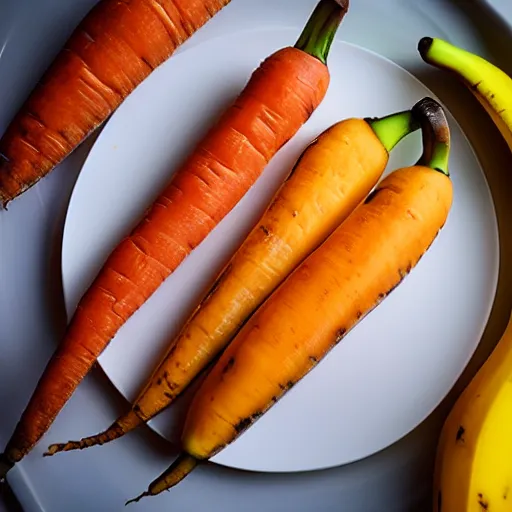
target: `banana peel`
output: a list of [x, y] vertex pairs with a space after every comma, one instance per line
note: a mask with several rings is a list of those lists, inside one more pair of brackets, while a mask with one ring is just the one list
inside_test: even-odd
[[[433, 506], [434, 512], [512, 512], [512, 314], [508, 325], [496, 347], [455, 403], [443, 426], [437, 449], [434, 476], [434, 489]], [[418, 44], [418, 51], [425, 62], [455, 74], [471, 91], [488, 113], [512, 151], [512, 79], [496, 66], [481, 57], [440, 39], [424, 37]]]

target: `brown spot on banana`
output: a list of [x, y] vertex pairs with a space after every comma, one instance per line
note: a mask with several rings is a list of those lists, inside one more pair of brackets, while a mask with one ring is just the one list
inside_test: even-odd
[[507, 500], [510, 488], [509, 487], [508, 485], [507, 487], [505, 487], [503, 494], [503, 500]]
[[485, 511], [489, 510], [489, 505], [488, 500], [484, 499], [483, 495], [482, 493], [478, 493], [478, 504], [481, 508], [484, 512]]
[[461, 425], [461, 427], [460, 425], [456, 434], [456, 443], [464, 443], [465, 441], [464, 436], [465, 432], [465, 428]]

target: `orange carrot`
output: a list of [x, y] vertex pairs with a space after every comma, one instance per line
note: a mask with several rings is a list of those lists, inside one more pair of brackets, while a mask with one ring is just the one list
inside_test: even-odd
[[123, 100], [158, 66], [171, 56], [178, 47], [231, 0], [100, 0], [79, 25], [13, 120], [0, 142], [0, 202], [3, 206], [29, 188], [48, 173], [71, 152], [120, 105]]
[[329, 74], [325, 61], [335, 32], [346, 12], [348, 4], [345, 0], [320, 0], [296, 46], [282, 49], [267, 58], [253, 74], [249, 82], [238, 98], [199, 144], [140, 222], [112, 253], [92, 285], [81, 299], [64, 339], [49, 362], [1, 458], [6, 469], [23, 458], [43, 435], [98, 357], [128, 318], [147, 300], [158, 287], [236, 204], [255, 181], [278, 149], [293, 136], [321, 102], [328, 88]]
[[331, 350], [404, 279], [428, 249], [445, 223], [451, 209], [453, 189], [448, 174], [449, 142], [449, 128], [441, 107], [428, 97], [413, 107], [413, 113], [421, 122], [424, 135], [425, 151], [420, 165], [399, 169], [388, 175], [316, 251], [307, 257], [246, 323], [204, 380], [189, 407], [181, 439], [183, 452], [163, 474], [150, 484], [149, 489], [133, 501], [137, 501], [144, 496], [155, 495], [177, 484], [191, 472], [198, 463], [210, 458], [232, 442], [272, 407]]

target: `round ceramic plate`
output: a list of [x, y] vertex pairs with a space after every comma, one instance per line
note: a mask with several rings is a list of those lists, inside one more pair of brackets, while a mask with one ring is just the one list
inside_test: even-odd
[[[435, 243], [406, 280], [338, 345], [318, 366], [239, 439], [211, 460], [224, 465], [249, 470], [272, 471], [303, 471], [341, 465], [375, 453], [394, 442], [416, 427], [441, 401], [460, 374], [478, 344], [489, 315], [497, 282], [498, 260], [498, 235], [492, 200], [481, 168], [458, 124], [449, 116], [453, 146], [450, 164], [454, 185], [454, 204], [448, 222]], [[116, 243], [128, 232], [217, 116], [235, 98], [261, 60], [274, 51], [295, 41], [298, 31], [283, 28], [228, 35], [199, 44], [170, 59], [138, 87], [110, 119], [92, 149], [73, 192], [66, 221], [62, 257], [63, 282], [68, 315], [72, 314], [78, 301]], [[411, 107], [417, 100], [432, 93], [406, 71], [384, 58], [355, 46], [336, 40], [330, 55], [331, 85], [324, 101], [304, 127], [275, 157], [256, 184], [225, 219], [124, 326], [98, 361], [117, 389], [129, 400], [133, 399], [164, 350], [206, 290], [208, 284], [240, 244], [307, 143], [334, 122], [349, 117], [379, 116]], [[183, 414], [193, 389], [149, 425], [170, 441], [177, 441]], [[413, 164], [422, 149], [418, 132], [401, 143], [393, 152], [387, 170]]]

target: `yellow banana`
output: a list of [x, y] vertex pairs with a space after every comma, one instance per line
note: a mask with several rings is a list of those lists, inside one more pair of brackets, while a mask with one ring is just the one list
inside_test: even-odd
[[512, 79], [503, 71], [488, 61], [481, 57], [449, 43], [441, 39], [425, 37], [421, 39], [418, 45], [419, 52], [424, 61], [439, 68], [451, 71], [457, 75], [469, 88], [486, 110], [500, 131], [512, 151]]
[[[434, 479], [434, 512], [512, 512], [512, 315], [505, 332], [495, 349], [454, 405], [443, 427], [437, 449]], [[418, 50], [424, 61], [439, 68], [453, 72], [466, 84], [491, 117], [512, 151], [512, 79], [495, 65], [476, 55], [440, 39], [424, 37], [418, 44]]]
[[461, 395], [451, 411], [443, 427], [438, 446], [434, 479], [434, 512], [481, 512], [486, 511], [499, 512], [512, 511], [512, 315], [501, 339], [491, 355]]

